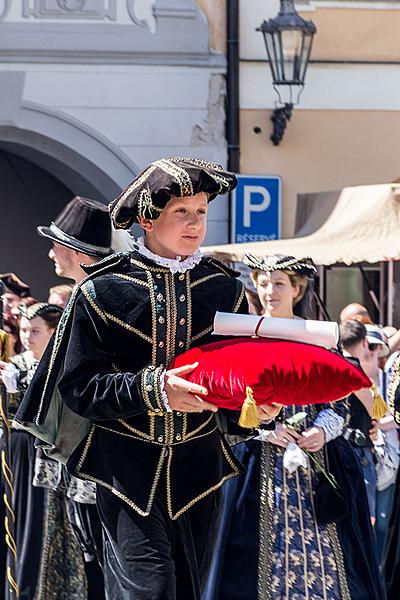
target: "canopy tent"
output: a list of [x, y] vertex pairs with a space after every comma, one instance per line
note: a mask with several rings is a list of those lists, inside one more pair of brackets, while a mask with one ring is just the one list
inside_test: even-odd
[[[366, 262], [373, 263], [395, 259], [400, 259], [400, 184], [388, 184], [372, 185], [343, 188], [332, 211], [322, 225], [309, 235], [272, 241], [209, 246], [202, 249], [208, 254], [213, 254], [234, 261], [240, 261], [246, 252], [259, 256], [277, 253], [293, 255], [298, 258], [310, 256], [316, 264], [326, 266], [338, 263], [350, 264]], [[308, 229], [306, 224], [299, 233]]]

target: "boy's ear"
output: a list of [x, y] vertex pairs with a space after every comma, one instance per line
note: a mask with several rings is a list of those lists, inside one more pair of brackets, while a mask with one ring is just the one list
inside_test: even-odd
[[140, 226], [143, 230], [148, 232], [153, 230], [153, 223], [151, 219], [145, 218], [141, 216], [137, 216], [137, 221]]

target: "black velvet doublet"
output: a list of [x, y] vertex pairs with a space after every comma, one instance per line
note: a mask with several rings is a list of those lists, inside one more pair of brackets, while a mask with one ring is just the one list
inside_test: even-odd
[[75, 475], [103, 486], [125, 502], [140, 515], [147, 516], [150, 512], [158, 486], [163, 485], [169, 517], [174, 521], [193, 505], [240, 472], [240, 466], [218, 430], [213, 412], [193, 413], [166, 412], [160, 392], [160, 385], [164, 370], [175, 356], [191, 348], [218, 339], [211, 336], [215, 312], [248, 312], [243, 285], [234, 277], [234, 273], [213, 259], [205, 258], [198, 265], [184, 273], [175, 273], [134, 252], [110, 257], [91, 267], [89, 275], [80, 285], [70, 304], [38, 370], [17, 417], [18, 421], [39, 423], [44, 420], [56, 385], [67, 407], [91, 422], [89, 433], [71, 455], [67, 468]]

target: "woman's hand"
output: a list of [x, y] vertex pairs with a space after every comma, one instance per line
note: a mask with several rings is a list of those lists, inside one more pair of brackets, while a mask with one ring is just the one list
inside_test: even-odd
[[289, 443], [293, 442], [297, 443], [300, 437], [300, 434], [281, 423], [277, 423], [275, 430], [269, 431], [268, 434], [268, 442], [284, 448], [286, 448]]
[[202, 399], [198, 395], [206, 396], [208, 392], [206, 388], [197, 384], [188, 381], [180, 377], [179, 375], [190, 373], [198, 366], [198, 362], [191, 365], [187, 365], [167, 371], [165, 377], [165, 383], [164, 390], [168, 397], [168, 403], [171, 409], [175, 411], [186, 412], [202, 412], [206, 410], [217, 412], [218, 408]]
[[314, 426], [303, 431], [298, 442], [298, 446], [304, 450], [311, 452], [316, 452], [320, 450], [325, 444], [325, 433], [322, 427]]

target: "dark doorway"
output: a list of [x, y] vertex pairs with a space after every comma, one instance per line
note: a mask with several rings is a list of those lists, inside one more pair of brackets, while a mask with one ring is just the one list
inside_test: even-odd
[[15, 272], [22, 280], [30, 285], [34, 297], [41, 301], [47, 300], [48, 287], [64, 282], [54, 273], [52, 261], [47, 257], [50, 246], [50, 241], [40, 237], [36, 231], [36, 225], [47, 225], [53, 220], [63, 207], [75, 194], [45, 170], [32, 162], [10, 152], [0, 149], [0, 201], [1, 209], [0, 256], [0, 272]]

